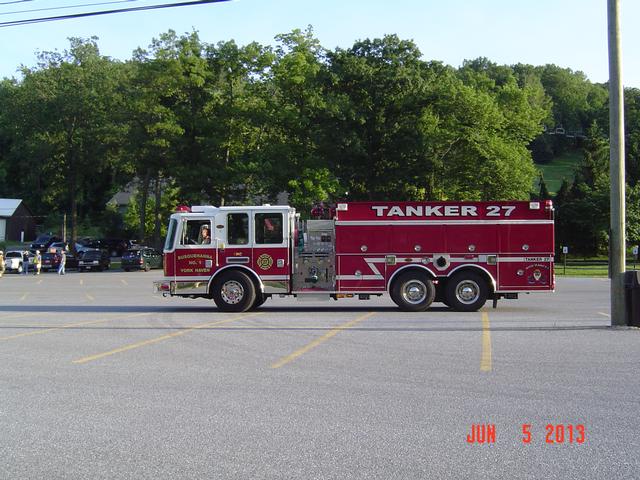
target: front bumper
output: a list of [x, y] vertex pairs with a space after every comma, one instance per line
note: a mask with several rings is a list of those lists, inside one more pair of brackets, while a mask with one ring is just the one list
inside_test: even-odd
[[20, 262], [12, 262], [14, 261], [9, 262], [5, 261], [5, 271], [8, 272], [18, 271], [20, 264]]
[[173, 295], [175, 291], [175, 282], [166, 280], [159, 281], [153, 282], [153, 293], [157, 294], [168, 295]]
[[209, 281], [182, 281], [178, 282], [170, 280], [161, 280], [153, 283], [154, 287], [154, 293], [165, 295], [192, 296], [206, 296], [209, 291]]

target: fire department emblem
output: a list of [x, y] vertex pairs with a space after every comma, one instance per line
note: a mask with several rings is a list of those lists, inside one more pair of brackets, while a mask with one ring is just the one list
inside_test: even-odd
[[527, 267], [527, 280], [530, 285], [532, 285], [537, 283], [541, 284], [545, 284], [548, 282], [549, 266], [537, 264]]
[[271, 268], [273, 264], [273, 259], [270, 255], [266, 254], [263, 254], [258, 257], [257, 261], [257, 265], [263, 270], [267, 270]]

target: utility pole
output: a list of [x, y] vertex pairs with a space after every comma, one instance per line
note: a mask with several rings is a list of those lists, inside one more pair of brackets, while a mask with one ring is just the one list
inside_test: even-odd
[[609, 70], [610, 145], [610, 209], [611, 213], [610, 222], [610, 238], [609, 242], [611, 282], [610, 292], [611, 298], [611, 326], [626, 325], [624, 292], [625, 252], [625, 206], [624, 121], [624, 95], [622, 79], [620, 35], [620, 0], [608, 0], [608, 36]]

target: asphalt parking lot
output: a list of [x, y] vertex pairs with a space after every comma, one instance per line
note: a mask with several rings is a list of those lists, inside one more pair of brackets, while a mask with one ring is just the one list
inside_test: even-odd
[[[185, 479], [221, 478], [298, 479], [547, 478], [640, 479], [640, 330], [609, 327], [609, 283], [603, 279], [558, 278], [557, 293], [524, 296], [475, 313], [454, 313], [436, 304], [426, 313], [401, 313], [388, 298], [307, 303], [288, 298], [271, 299], [257, 311], [244, 314], [219, 313], [211, 301], [164, 298], [152, 294], [152, 283], [161, 272], [104, 272], [5, 276], [0, 281], [0, 478]], [[484, 444], [467, 437], [484, 431]]]

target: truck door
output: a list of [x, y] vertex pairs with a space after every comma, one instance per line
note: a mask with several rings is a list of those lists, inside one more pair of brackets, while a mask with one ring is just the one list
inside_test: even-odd
[[289, 290], [290, 272], [290, 244], [289, 209], [270, 209], [262, 211], [256, 210], [252, 211], [253, 239], [253, 249], [252, 268], [261, 278], [265, 286], [265, 293], [284, 293]]
[[[191, 218], [182, 218], [180, 233], [175, 246], [174, 263], [174, 275], [178, 281], [189, 281], [198, 282], [197, 289], [201, 287], [200, 282], [207, 282], [214, 270], [216, 253], [216, 246], [212, 239], [212, 218], [201, 217]], [[194, 284], [188, 288], [196, 288]]]
[[253, 244], [252, 246], [250, 231], [250, 210], [242, 211], [224, 212], [218, 216], [216, 228], [219, 239], [220, 247], [218, 255], [219, 268], [223, 268], [229, 265], [241, 265], [251, 269], [252, 252]]

